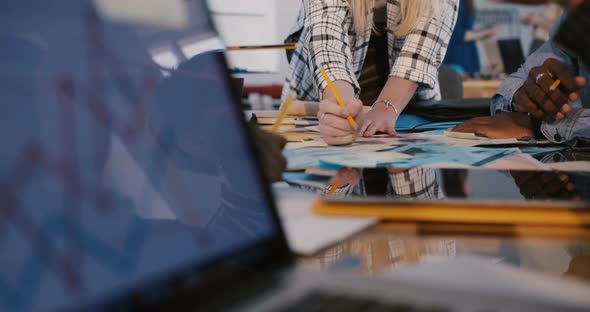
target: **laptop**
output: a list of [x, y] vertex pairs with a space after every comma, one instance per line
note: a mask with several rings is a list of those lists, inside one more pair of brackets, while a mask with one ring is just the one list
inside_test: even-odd
[[[578, 306], [519, 298], [490, 296], [466, 290], [442, 289], [404, 281], [367, 279], [352, 274], [299, 271], [288, 247], [267, 181], [263, 175], [240, 111], [239, 98], [232, 85], [223, 56], [213, 53], [180, 56], [175, 43], [184, 37], [201, 38], [203, 42], [217, 38], [204, 1], [166, 1], [170, 14], [153, 14], [164, 11], [161, 1], [143, 1], [143, 10], [136, 10], [125, 1], [42, 0], [11, 0], [0, 3], [0, 100], [0, 141], [3, 145], [0, 155], [0, 311], [102, 311], [165, 310], [211, 311], [232, 310], [255, 311], [456, 311], [505, 311], [577, 310]], [[186, 59], [172, 69], [153, 61], [149, 48], [167, 46], [176, 59]]]

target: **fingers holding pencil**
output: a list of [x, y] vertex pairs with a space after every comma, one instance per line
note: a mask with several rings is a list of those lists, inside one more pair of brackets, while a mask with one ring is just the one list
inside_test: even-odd
[[[325, 142], [331, 145], [343, 145], [352, 143], [356, 139], [358, 127], [357, 120], [362, 110], [362, 102], [354, 97], [352, 90], [352, 86], [345, 82], [340, 81], [332, 82], [325, 70], [319, 69], [327, 85], [326, 92], [324, 92], [324, 99], [321, 101], [318, 114], [320, 133]], [[342, 93], [338, 90], [345, 90], [351, 91]]]
[[325, 99], [320, 102], [318, 115], [320, 134], [326, 143], [332, 145], [344, 145], [353, 143], [357, 136], [357, 130], [350, 123], [348, 119], [349, 116], [355, 116], [352, 118], [358, 118], [360, 114], [362, 106], [362, 102], [360, 100], [356, 99], [349, 101], [346, 108], [339, 106], [334, 99]]

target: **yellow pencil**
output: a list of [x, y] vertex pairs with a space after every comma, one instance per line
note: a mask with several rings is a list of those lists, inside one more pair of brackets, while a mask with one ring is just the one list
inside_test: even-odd
[[[340, 179], [338, 179], [338, 175], [337, 174], [336, 179], [332, 185], [331, 186], [327, 194], [327, 195], [331, 195], [340, 187], [341, 187], [344, 182]], [[354, 169], [350, 167], [346, 167], [340, 171], [339, 174], [343, 171], [350, 172], [354, 171], [352, 170]]]
[[[339, 94], [333, 83], [323, 68], [320, 68], [320, 71], [337, 101], [337, 102], [341, 107], [346, 108], [346, 106]], [[356, 131], [358, 128], [358, 126], [356, 122], [353, 117], [349, 115], [347, 119], [352, 128]]]
[[328, 195], [333, 195], [334, 192], [340, 187], [342, 182], [338, 180], [333, 183], [335, 184], [332, 184], [327, 194]]
[[282, 121], [286, 115], [288, 108], [292, 102], [293, 101], [293, 97], [292, 96], [288, 96], [282, 106], [278, 116], [273, 126], [271, 131], [274, 133], [276, 132], [281, 124]]
[[549, 90], [551, 91], [555, 91], [557, 89], [561, 82], [558, 78], [557, 80], [555, 80], [553, 84], [550, 86]]

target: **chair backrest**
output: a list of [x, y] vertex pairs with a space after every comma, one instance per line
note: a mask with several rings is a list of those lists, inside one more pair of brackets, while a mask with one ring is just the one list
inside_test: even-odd
[[454, 69], [449, 66], [443, 64], [439, 69], [439, 73], [438, 75], [440, 87], [441, 95], [442, 99], [461, 99], [463, 96], [463, 80], [461, 75]]
[[525, 58], [521, 42], [519, 38], [515, 38], [511, 39], [504, 39], [498, 40], [498, 45], [504, 66], [504, 70], [507, 75], [509, 75], [517, 71], [520, 67], [525, 61]]

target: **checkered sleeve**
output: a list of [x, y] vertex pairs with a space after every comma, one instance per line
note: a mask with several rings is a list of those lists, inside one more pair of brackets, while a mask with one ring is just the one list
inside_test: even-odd
[[458, 10], [458, 0], [439, 0], [438, 5], [433, 8], [432, 13], [429, 17], [423, 17], [418, 20], [413, 30], [407, 35], [396, 39], [395, 46], [401, 46], [401, 50], [393, 65], [390, 76], [396, 77], [412, 81], [430, 88], [435, 88], [438, 80], [438, 70], [443, 60], [447, 50], [449, 41], [453, 31], [456, 22]]
[[348, 82], [358, 91], [360, 88], [354, 72], [352, 51], [350, 45], [348, 30], [352, 22], [351, 14], [347, 0], [305, 0], [304, 5], [306, 12], [305, 11], [304, 27], [309, 30], [306, 34], [305, 42], [309, 52], [309, 60], [308, 64], [310, 72], [313, 73], [314, 81], [318, 89], [320, 96], [327, 85], [327, 84], [320, 72], [320, 68], [325, 69], [328, 75], [333, 81], [340, 80]]
[[429, 168], [413, 168], [399, 173], [394, 173], [389, 175], [388, 197], [418, 199], [439, 199], [444, 198], [444, 194], [441, 190], [436, 178], [436, 174], [434, 170]]

